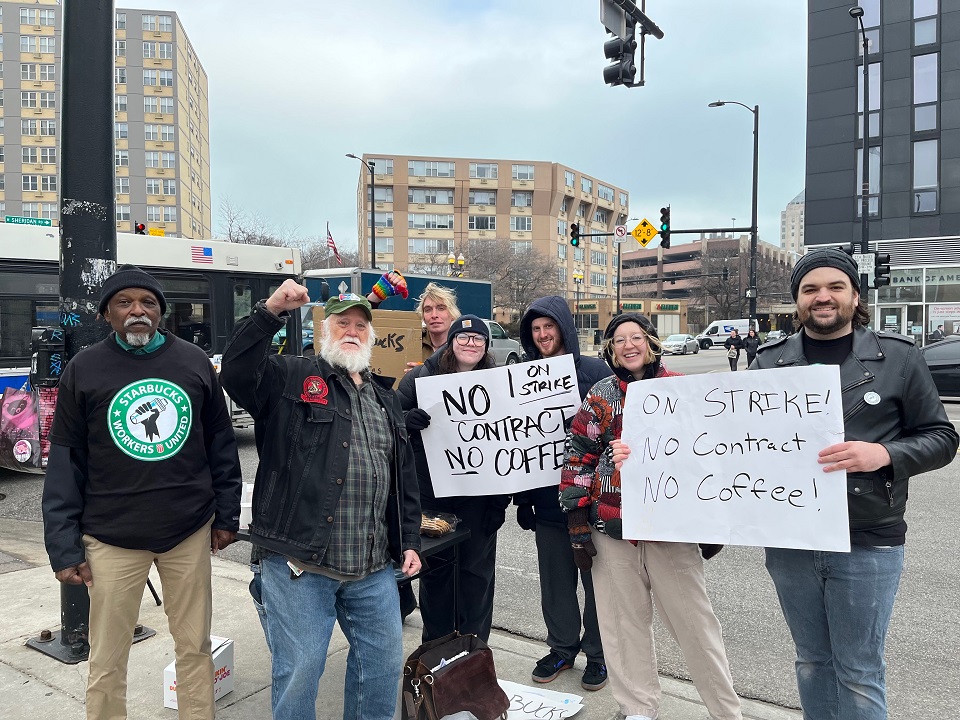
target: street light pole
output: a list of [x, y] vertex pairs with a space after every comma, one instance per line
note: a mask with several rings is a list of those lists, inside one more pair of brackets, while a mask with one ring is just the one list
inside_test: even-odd
[[734, 104], [745, 108], [754, 115], [754, 131], [752, 181], [751, 234], [750, 263], [749, 294], [749, 314], [752, 321], [756, 320], [757, 310], [757, 277], [756, 272], [758, 241], [758, 169], [759, 147], [759, 104], [752, 108], [737, 101], [717, 101], [709, 104], [709, 107], [721, 107], [727, 104]]
[[[869, 253], [869, 140], [870, 133], [869, 126], [869, 66], [868, 59], [869, 43], [863, 21], [864, 11], [862, 7], [856, 6], [849, 9], [849, 14], [858, 21], [861, 37], [863, 58], [862, 62], [863, 84], [861, 137], [862, 143], [862, 156], [861, 215], [861, 230], [860, 253], [865, 254]], [[868, 293], [868, 277], [865, 273], [861, 273], [860, 280], [861, 292]]]
[[346, 157], [356, 159], [361, 162], [369, 173], [369, 179], [370, 193], [369, 197], [370, 231], [370, 265], [371, 269], [376, 269], [376, 249], [375, 226], [375, 163], [372, 161], [366, 161], [352, 153], [347, 153]]

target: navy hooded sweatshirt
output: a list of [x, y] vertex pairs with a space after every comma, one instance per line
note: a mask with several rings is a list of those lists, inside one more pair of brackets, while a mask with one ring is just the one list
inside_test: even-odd
[[[533, 339], [532, 324], [537, 318], [548, 317], [557, 323], [561, 333], [565, 353], [573, 355], [581, 401], [595, 383], [613, 374], [606, 362], [599, 358], [581, 357], [574, 319], [566, 301], [558, 296], [547, 296], [535, 300], [524, 314], [520, 323], [520, 342], [529, 360], [540, 360], [543, 356]], [[559, 504], [559, 484], [535, 489], [515, 494], [514, 503], [518, 505], [534, 504], [537, 522], [567, 528], [567, 519]]]

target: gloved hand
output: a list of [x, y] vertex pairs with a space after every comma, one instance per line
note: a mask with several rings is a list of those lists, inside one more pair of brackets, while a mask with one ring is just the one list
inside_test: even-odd
[[409, 294], [406, 281], [402, 274], [396, 271], [392, 271], [383, 274], [379, 280], [373, 285], [372, 292], [382, 301], [391, 296], [399, 294], [403, 299], [407, 299]]
[[406, 413], [405, 420], [405, 424], [408, 431], [421, 431], [429, 426], [431, 419], [429, 414], [424, 410], [420, 408], [414, 408]]
[[533, 505], [528, 503], [524, 504], [518, 505], [517, 510], [517, 521], [519, 526], [523, 529], [533, 531], [536, 529], [536, 519]]
[[488, 509], [484, 517], [483, 524], [483, 529], [486, 534], [491, 535], [497, 532], [504, 523], [506, 514], [505, 507], [491, 505]]
[[592, 567], [592, 559], [597, 553], [596, 549], [591, 539], [587, 539], [585, 542], [572, 544], [574, 561], [578, 569], [584, 572], [589, 571]]

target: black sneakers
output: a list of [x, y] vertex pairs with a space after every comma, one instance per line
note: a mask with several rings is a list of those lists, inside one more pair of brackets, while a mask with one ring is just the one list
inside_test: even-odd
[[607, 683], [607, 670], [605, 664], [597, 662], [592, 662], [588, 661], [581, 682], [581, 687], [586, 690], [593, 691], [602, 689]]
[[535, 668], [532, 673], [532, 681], [539, 683], [548, 683], [552, 681], [563, 671], [573, 668], [573, 663], [565, 659], [553, 650], [549, 654], [539, 660]]

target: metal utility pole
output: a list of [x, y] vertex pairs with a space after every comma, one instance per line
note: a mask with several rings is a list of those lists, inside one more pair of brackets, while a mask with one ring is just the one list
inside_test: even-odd
[[[376, 269], [376, 263], [375, 210], [375, 163], [372, 161], [366, 161], [354, 154], [348, 153], [346, 157], [356, 159], [361, 162], [369, 173], [369, 181], [370, 191], [368, 204], [370, 213], [369, 225], [370, 229], [370, 265], [371, 269]], [[362, 257], [362, 252], [358, 254]]]
[[[870, 131], [869, 116], [869, 65], [868, 61], [869, 43], [863, 21], [864, 11], [862, 7], [856, 6], [849, 9], [849, 14], [858, 21], [861, 36], [862, 50], [862, 71], [863, 83], [861, 135], [862, 143], [862, 163], [861, 210], [861, 228], [860, 253], [866, 256], [869, 252], [869, 144]], [[861, 293], [869, 293], [869, 276], [865, 273], [861, 273], [860, 280]]]

